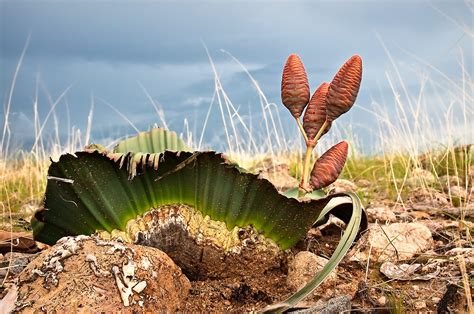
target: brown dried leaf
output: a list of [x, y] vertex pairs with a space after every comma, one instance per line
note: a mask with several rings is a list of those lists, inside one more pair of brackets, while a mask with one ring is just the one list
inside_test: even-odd
[[[326, 99], [329, 87], [329, 83], [323, 82], [318, 88], [312, 96], [304, 115], [303, 122], [303, 126], [309, 140], [314, 140], [317, 134], [326, 120], [327, 116], [326, 109]], [[327, 126], [323, 134], [328, 133], [330, 126]]]
[[359, 55], [354, 55], [341, 67], [333, 79], [330, 85], [327, 97], [327, 108], [328, 120], [331, 122], [349, 110], [355, 102], [360, 86], [362, 75], [362, 60]]
[[4, 254], [11, 251], [16, 252], [34, 253], [39, 251], [41, 249], [38, 245], [38, 243], [34, 241], [31, 233], [23, 232], [14, 232], [4, 231], [0, 230], [0, 253]]
[[309, 101], [310, 93], [309, 85], [306, 73], [303, 64], [297, 54], [291, 54], [288, 58], [283, 71], [281, 87], [281, 95], [283, 104], [287, 107], [295, 118], [299, 118]]
[[332, 147], [321, 156], [316, 162], [311, 173], [310, 184], [313, 189], [319, 189], [327, 186], [335, 181], [338, 177], [342, 170], [346, 160], [348, 151], [348, 144], [345, 140]]

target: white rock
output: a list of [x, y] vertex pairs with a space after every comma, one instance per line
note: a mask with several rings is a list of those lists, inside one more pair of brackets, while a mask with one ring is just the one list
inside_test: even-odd
[[349, 255], [352, 255], [351, 260], [365, 263], [368, 259], [370, 254], [370, 261], [394, 261], [398, 259], [402, 260], [411, 258], [416, 254], [429, 250], [433, 244], [433, 239], [430, 230], [424, 225], [420, 223], [396, 223], [389, 225], [385, 225], [371, 224], [368, 231], [358, 242], [356, 246]]

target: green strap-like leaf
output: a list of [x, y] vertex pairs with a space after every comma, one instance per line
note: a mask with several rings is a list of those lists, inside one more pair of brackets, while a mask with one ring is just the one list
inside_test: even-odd
[[159, 128], [154, 128], [147, 132], [140, 132], [137, 136], [131, 137], [118, 143], [114, 148], [114, 153], [127, 153], [132, 152], [136, 153], [140, 152], [145, 153], [161, 153], [167, 150], [172, 151], [190, 151], [190, 149], [181, 138], [179, 138], [175, 132]]
[[[187, 204], [213, 219], [223, 221], [227, 224], [228, 228], [251, 225], [278, 244], [283, 249], [290, 247], [303, 237], [319, 216], [323, 209], [333, 196], [316, 200], [301, 201], [281, 195], [270, 182], [253, 174], [242, 172], [219, 154], [212, 152], [167, 152], [160, 154], [111, 154], [107, 155], [96, 152], [79, 152], [74, 155], [63, 155], [58, 162], [52, 163], [48, 173], [49, 178], [45, 195], [44, 209], [36, 214], [32, 222], [35, 239], [50, 244], [55, 243], [61, 236], [93, 233], [97, 230], [124, 230], [128, 221], [137, 217], [152, 208], [169, 204]], [[134, 176], [129, 181], [131, 172]]]
[[333, 214], [338, 217], [347, 217], [346, 213], [340, 213], [342, 204], [349, 204], [348, 201], [347, 196], [350, 197], [352, 208], [349, 221], [347, 223], [346, 229], [343, 234], [341, 239], [333, 254], [327, 263], [319, 273], [301, 289], [287, 299], [277, 304], [271, 305], [262, 311], [266, 313], [281, 313], [286, 310], [295, 306], [296, 304], [307, 296], [323, 282], [327, 277], [337, 266], [346, 254], [359, 233], [359, 228], [361, 224], [366, 226], [367, 222], [360, 200], [357, 195], [349, 191], [346, 197], [338, 195], [338, 198], [333, 198], [329, 204], [323, 210], [316, 221], [316, 225], [326, 221], [329, 214]]

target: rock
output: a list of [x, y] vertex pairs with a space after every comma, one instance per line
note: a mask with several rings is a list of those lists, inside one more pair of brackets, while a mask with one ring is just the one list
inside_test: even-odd
[[441, 207], [448, 206], [450, 203], [445, 193], [441, 193], [435, 189], [427, 188], [415, 188], [410, 191], [409, 200], [409, 204], [410, 202], [412, 208], [418, 210], [424, 210], [425, 208], [436, 207], [436, 208]]
[[412, 178], [420, 182], [421, 181], [422, 181], [424, 185], [430, 185], [435, 183], [436, 181], [436, 179], [434, 175], [429, 171], [425, 169], [420, 168], [416, 168], [411, 172]]
[[[380, 268], [381, 273], [382, 273], [390, 279], [405, 281], [418, 280], [431, 280], [437, 277], [441, 270], [438, 266], [435, 271], [424, 274], [419, 274], [418, 272], [421, 268], [421, 264], [399, 264], [397, 265], [389, 261], [385, 261]], [[419, 286], [412, 286], [413, 290], [417, 290]]]
[[411, 173], [411, 177], [406, 180], [407, 185], [413, 187], [417, 187], [421, 186], [422, 187], [436, 183], [436, 179], [434, 175], [429, 171], [421, 168], [415, 168]]
[[429, 250], [433, 244], [433, 239], [430, 230], [424, 225], [420, 223], [395, 223], [387, 226], [371, 224], [366, 234], [359, 240], [357, 244], [352, 250], [350, 254], [352, 261], [358, 261], [364, 263], [368, 260], [370, 251], [370, 261], [383, 261], [387, 260], [392, 261], [398, 259], [402, 260], [411, 258], [416, 254]]
[[420, 310], [424, 309], [426, 308], [426, 304], [425, 301], [416, 301], [414, 304], [415, 309]]
[[394, 222], [396, 221], [396, 217], [392, 210], [389, 208], [384, 206], [382, 207], [370, 207], [366, 209], [368, 216], [370, 222], [373, 222], [377, 220], [382, 223], [389, 222]]
[[448, 189], [445, 189], [445, 192], [449, 195], [450, 195], [451, 200], [454, 201], [454, 199], [457, 199], [462, 201], [467, 200], [468, 196], [468, 192], [467, 191], [464, 187], [460, 186], [452, 186]]
[[464, 183], [463, 182], [458, 176], [452, 175], [443, 175], [438, 179], [443, 190], [445, 190], [449, 188], [449, 187], [460, 186]]
[[363, 179], [360, 179], [356, 181], [357, 186], [362, 188], [366, 188], [371, 187], [373, 183], [371, 181]]
[[347, 313], [351, 311], [351, 304], [350, 299], [347, 295], [343, 295], [331, 299], [326, 302], [322, 304], [302, 310], [293, 311], [292, 313], [299, 314], [329, 314], [343, 313]]
[[42, 253], [26, 267], [19, 277], [19, 285], [18, 295], [22, 297], [17, 303], [17, 310], [32, 312], [42, 311], [51, 312], [63, 312], [94, 311], [98, 309], [105, 312], [173, 312], [179, 309], [180, 303], [189, 293], [190, 283], [181, 271], [167, 255], [158, 249], [111, 241], [105, 241], [86, 236], [60, 238], [57, 244]]
[[387, 298], [385, 296], [381, 296], [377, 301], [379, 305], [384, 306], [387, 302]]
[[0, 278], [4, 278], [7, 274], [12, 275], [17, 275], [35, 258], [37, 254], [31, 254], [14, 252], [10, 252], [5, 254], [0, 263]]
[[[301, 251], [295, 255], [294, 259], [290, 261], [289, 266], [287, 280], [287, 284], [295, 290], [297, 290], [301, 288], [317, 274], [324, 266], [328, 260], [322, 257], [316, 255], [308, 251]], [[313, 292], [313, 295], [318, 294], [324, 294], [328, 287], [334, 286], [337, 279], [337, 274], [335, 269], [325, 280], [322, 285]]]
[[467, 268], [469, 268], [474, 267], [474, 248], [470, 247], [457, 247], [452, 249], [445, 253], [446, 256], [455, 257], [463, 256], [464, 257]]
[[432, 297], [431, 300], [434, 304], [438, 304], [441, 299], [442, 298], [436, 297]]
[[334, 183], [330, 185], [330, 189], [329, 192], [330, 194], [346, 192], [353, 192], [357, 191], [357, 185], [352, 182], [348, 180], [342, 179], [337, 179]]

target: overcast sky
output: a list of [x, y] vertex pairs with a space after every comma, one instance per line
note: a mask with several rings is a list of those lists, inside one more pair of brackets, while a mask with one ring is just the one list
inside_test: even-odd
[[[466, 73], [472, 76], [473, 28], [472, 4], [459, 1], [189, 1], [12, 1], [0, 0], [0, 92], [2, 103], [6, 105], [16, 65], [29, 35], [29, 43], [12, 98], [10, 118], [14, 143], [29, 143], [34, 135], [33, 118], [33, 105], [38, 85], [39, 113], [43, 120], [51, 107], [48, 97], [54, 101], [70, 86], [65, 96], [55, 109], [63, 135], [73, 126], [85, 130], [89, 109], [94, 101], [93, 140], [99, 141], [112, 134], [126, 135], [134, 132], [125, 120], [105, 103], [110, 103], [142, 131], [154, 123], [161, 123], [143, 88], [162, 106], [169, 127], [181, 132], [186, 118], [195, 137], [199, 138], [214, 89], [214, 77], [204, 46], [208, 48], [226, 91], [241, 115], [256, 131], [261, 125], [260, 102], [256, 90], [239, 65], [220, 49], [226, 50], [242, 62], [259, 84], [269, 101], [279, 105], [281, 117], [287, 138], [296, 132], [289, 114], [281, 104], [280, 89], [281, 71], [287, 56], [294, 52], [301, 56], [309, 76], [311, 89], [315, 89], [322, 81], [330, 81], [343, 62], [355, 53], [361, 55], [364, 63], [363, 83], [355, 108], [341, 119], [340, 125], [351, 122], [355, 133], [360, 131], [362, 141], [369, 142], [376, 136], [370, 129], [373, 119], [363, 108], [371, 110], [375, 103], [393, 111], [394, 97], [387, 77], [397, 77], [383, 46], [390, 52], [409, 92], [416, 96], [420, 89], [420, 77], [427, 74], [431, 79], [437, 75], [427, 64], [434, 66], [455, 82], [461, 79], [460, 63], [463, 55]], [[219, 106], [214, 105], [204, 140], [216, 148], [224, 135]], [[444, 104], [432, 102], [433, 112]], [[54, 126], [52, 120], [45, 133]]]

